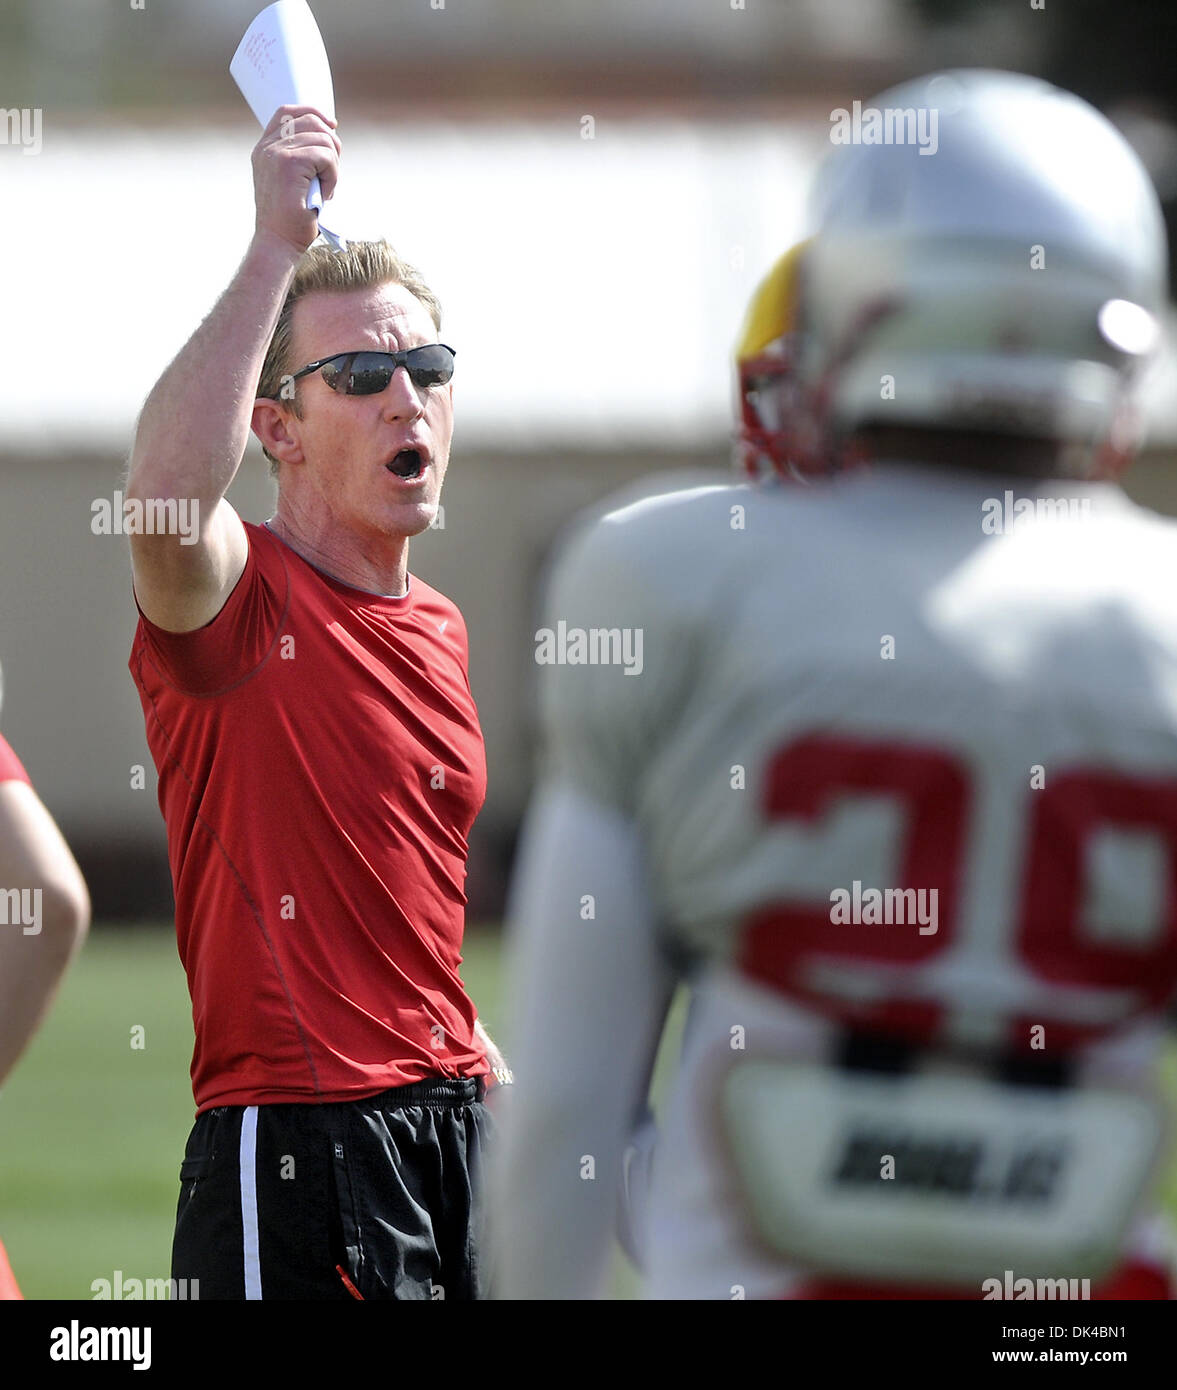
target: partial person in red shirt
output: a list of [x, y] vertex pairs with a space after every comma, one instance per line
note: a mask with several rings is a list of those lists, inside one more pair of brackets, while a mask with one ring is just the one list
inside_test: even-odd
[[[139, 620], [131, 660], [158, 778], [175, 891], [178, 944], [192, 995], [196, 1043], [191, 1073], [198, 1114], [184, 1160], [172, 1276], [197, 1281], [201, 1298], [477, 1298], [480, 1175], [489, 1120], [483, 1100], [491, 1079], [509, 1076], [460, 980], [468, 833], [486, 793], [485, 752], [467, 674], [466, 628], [455, 605], [408, 572], [408, 541], [435, 520], [452, 437], [452, 350], [439, 342], [440, 308], [422, 278], [384, 242], [309, 248], [318, 230], [304, 199], [312, 176], [332, 195], [340, 147], [332, 123], [310, 108], [283, 108], [254, 151], [257, 228], [242, 266], [216, 307], [154, 388], [140, 419], [126, 493], [162, 522], [131, 537]], [[279, 486], [275, 514], [262, 526], [245, 523], [224, 498], [253, 428]]]
[[[0, 1082], [2, 1086], [49, 1011], [68, 965], [82, 943], [89, 924], [89, 898], [82, 875], [55, 822], [33, 788], [29, 776], [6, 740], [0, 735], [0, 895], [4, 912], [0, 922]], [[4, 1250], [0, 1244], [0, 1300], [16, 1300], [22, 1297]]]

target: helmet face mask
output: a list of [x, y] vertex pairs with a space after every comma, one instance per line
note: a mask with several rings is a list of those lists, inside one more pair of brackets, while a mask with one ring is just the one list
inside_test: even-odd
[[[795, 433], [799, 410], [794, 355], [795, 345], [782, 338], [759, 354], [738, 363], [740, 406], [739, 469], [753, 480], [796, 470], [798, 447]], [[793, 421], [793, 432], [787, 427]]]
[[780, 258], [758, 288], [749, 308], [737, 353], [738, 429], [734, 461], [738, 473], [757, 481], [780, 476], [806, 482], [808, 473], [825, 471], [821, 461], [813, 456], [810, 417], [797, 369], [803, 341], [799, 317], [801, 300], [800, 279], [805, 242], [791, 248]]

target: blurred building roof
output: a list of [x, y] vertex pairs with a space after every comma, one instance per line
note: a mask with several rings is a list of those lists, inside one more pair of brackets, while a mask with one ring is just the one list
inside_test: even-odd
[[[900, 62], [919, 29], [902, 0], [623, 0], [420, 0], [392, 5], [385, 0], [310, 0], [337, 74], [355, 101], [386, 100], [398, 92], [424, 100], [493, 99], [553, 92], [623, 90], [648, 101], [658, 93], [737, 92], [819, 83], [835, 68]], [[141, 8], [82, 0], [10, 0], [0, 13], [0, 76], [7, 101], [65, 110], [223, 100], [225, 67], [262, 0], [147, 0]]]

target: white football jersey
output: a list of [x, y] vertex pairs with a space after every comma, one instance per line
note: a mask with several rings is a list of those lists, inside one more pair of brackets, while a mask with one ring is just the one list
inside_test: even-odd
[[[979, 1290], [987, 1273], [1100, 1280], [1144, 1233], [1164, 1131], [1152, 1079], [1164, 1013], [1177, 989], [1177, 525], [1132, 505], [1114, 485], [1028, 482], [895, 463], [810, 488], [715, 486], [654, 498], [613, 513], [575, 539], [558, 564], [538, 641], [547, 779], [624, 818], [641, 845], [644, 882], [661, 949], [689, 979], [694, 997], [680, 1068], [662, 1116], [647, 1223], [649, 1291], [655, 1297], [779, 1297], [806, 1273]], [[554, 982], [549, 1038], [557, 1038], [560, 990], [599, 988], [607, 1017], [609, 962], [596, 977]]]

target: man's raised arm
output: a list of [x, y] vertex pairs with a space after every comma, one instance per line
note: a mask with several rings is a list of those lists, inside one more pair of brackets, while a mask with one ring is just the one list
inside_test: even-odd
[[198, 540], [177, 534], [133, 534], [131, 541], [135, 592], [143, 613], [161, 628], [176, 632], [191, 631], [211, 621], [220, 611], [240, 577], [247, 559], [247, 539], [240, 519], [224, 497], [244, 454], [261, 367], [299, 258], [317, 235], [317, 215], [304, 206], [312, 177], [319, 176], [325, 200], [332, 195], [337, 180], [340, 145], [333, 123], [308, 107], [285, 107], [276, 112], [253, 153], [256, 226], [247, 254], [224, 295], [155, 385], [140, 415], [125, 495], [144, 504], [186, 500], [196, 508]]

